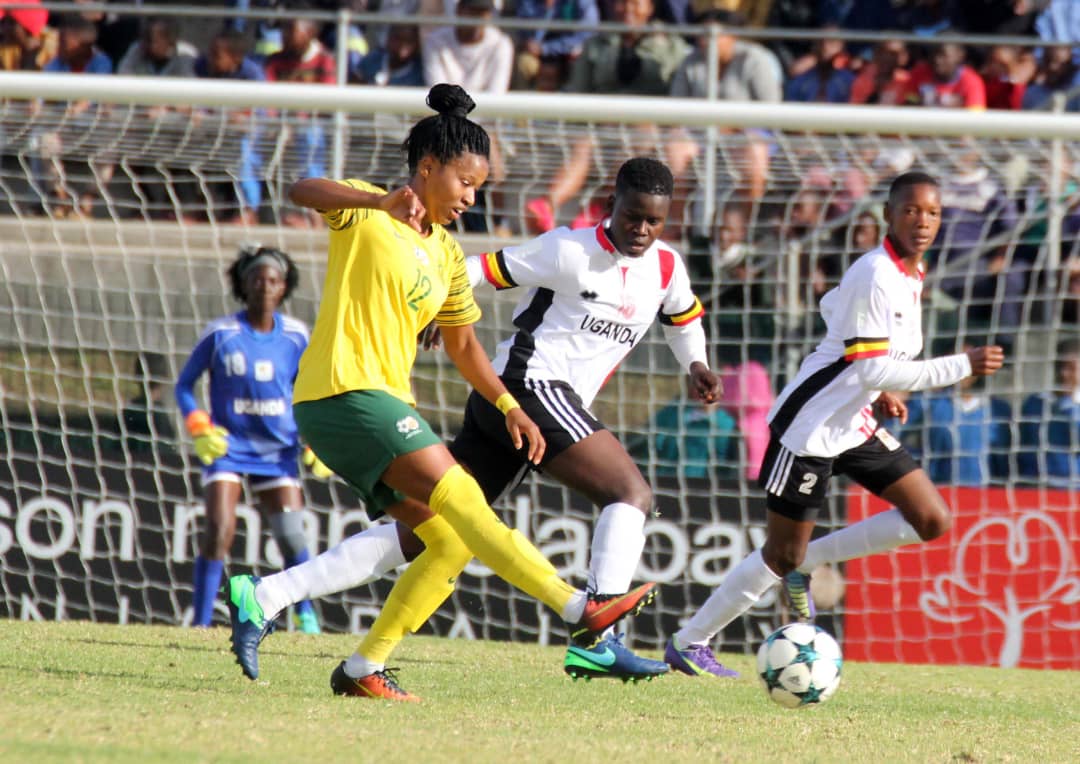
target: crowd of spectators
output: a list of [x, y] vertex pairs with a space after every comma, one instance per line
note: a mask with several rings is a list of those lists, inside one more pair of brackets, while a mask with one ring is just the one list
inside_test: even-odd
[[[716, 94], [722, 100], [1021, 110], [1058, 108], [1080, 112], [1080, 3], [1064, 0], [377, 0], [306, 2], [230, 0], [238, 15], [196, 25], [174, 16], [141, 17], [95, 11], [57, 14], [40, 9], [0, 10], [0, 70], [191, 77], [314, 84], [338, 82], [336, 27], [305, 17], [302, 11], [348, 9], [397, 15], [400, 23], [345, 29], [349, 85], [425, 87], [444, 80], [461, 84], [474, 94], [531, 91], [706, 98], [710, 50], [718, 56]], [[513, 131], [493, 130], [492, 179], [466, 229], [517, 235], [540, 233], [557, 225], [592, 226], [604, 215], [610, 177], [596, 168], [613, 167], [627, 154], [652, 153], [667, 161], [678, 182], [666, 239], [681, 243], [709, 312], [710, 330], [724, 365], [735, 374], [775, 367], [784, 342], [815, 337], [815, 301], [835, 284], [851, 259], [881, 241], [881, 184], [920, 160], [909, 147], [882, 138], [868, 155], [840, 146], [821, 162], [802, 156], [766, 130], [718, 130], [717, 174], [704, 178], [705, 135], [702, 131], [645, 125], [549, 136], [557, 162], [513, 188]], [[1045, 271], [1050, 185], [1045, 175], [1025, 167], [1022, 155], [994, 162], [983, 145], [959, 139], [943, 143], [935, 169], [943, 178], [944, 223], [930, 262], [930, 285], [962, 324], [1011, 347], [1021, 326], [1033, 321], [1080, 327], [1080, 188], [1068, 167], [1061, 200], [1065, 209], [1058, 272]], [[266, 133], [274, 131], [273, 112], [241, 109], [216, 116], [193, 109], [154, 107], [141, 115], [165, 125], [224, 119], [232, 126], [233, 181], [211, 182], [190, 166], [165, 167], [152, 156], [125, 162], [123, 180], [152, 217], [199, 223], [216, 214], [219, 222], [319, 226], [317, 218], [283, 207], [267, 220]], [[94, 122], [94, 103], [67, 103], [64, 128], [39, 135], [31, 165], [49, 215], [115, 215], [98, 196], [121, 162], [115, 154], [83, 155], [77, 142]], [[922, 424], [920, 447], [935, 455], [943, 442], [972, 435], [971, 417], [982, 417], [977, 390], [915, 400], [915, 413], [926, 420], [953, 417], [945, 432]], [[300, 175], [329, 174], [326, 115], [292, 114], [282, 151]], [[695, 446], [703, 454], [725, 449], [728, 418], [744, 424], [746, 402], [698, 416], [673, 403], [661, 430], [704, 428], [721, 439]], [[1042, 40], [1039, 45], [963, 45], [934, 38], [943, 35], [1004, 35]], [[979, 462], [940, 466], [957, 480], [999, 478], [996, 466]], [[835, 30], [815, 41], [756, 38], [754, 28]], [[849, 40], [854, 31], [912, 31], [921, 42], [892, 39], [869, 44]], [[496, 18], [575, 23], [577, 28], [503, 29], [492, 23]], [[668, 30], [670, 24], [720, 24], [718, 35], [683, 36]], [[254, 21], [240, 12], [270, 8], [286, 11], [279, 19]], [[477, 23], [446, 27], [424, 21], [445, 15]], [[589, 28], [602, 21], [623, 23], [628, 30], [614, 33]], [[716, 203], [709, 218], [703, 202], [709, 183]], [[652, 447], [663, 452], [675, 442], [661, 439]], [[777, 168], [784, 161], [799, 165], [794, 172]]]

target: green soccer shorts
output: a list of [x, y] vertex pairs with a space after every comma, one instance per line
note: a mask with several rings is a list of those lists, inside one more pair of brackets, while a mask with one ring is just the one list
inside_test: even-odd
[[381, 477], [393, 460], [400, 456], [443, 442], [412, 406], [386, 392], [377, 390], [358, 390], [323, 399], [294, 404], [294, 416], [303, 441], [310, 446], [324, 463], [351, 486], [364, 503], [367, 514], [373, 520], [383, 515], [386, 507], [403, 499], [403, 495], [382, 482]]

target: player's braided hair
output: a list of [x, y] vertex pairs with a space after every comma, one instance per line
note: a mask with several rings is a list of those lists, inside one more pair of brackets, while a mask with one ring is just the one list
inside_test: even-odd
[[256, 245], [247, 245], [240, 248], [236, 259], [229, 267], [226, 272], [230, 280], [233, 296], [240, 302], [246, 302], [246, 295], [244, 289], [244, 278], [249, 269], [254, 266], [259, 258], [268, 258], [283, 266], [285, 273], [285, 289], [282, 301], [286, 300], [299, 284], [299, 271], [294, 261], [286, 252], [273, 248]]
[[636, 157], [625, 162], [618, 171], [615, 183], [615, 191], [617, 195], [627, 192], [636, 192], [652, 195], [672, 197], [673, 193], [674, 180], [671, 172], [663, 162], [652, 158], [642, 157]]
[[910, 187], [918, 185], [929, 185], [940, 188], [939, 182], [934, 176], [922, 171], [909, 171], [898, 176], [893, 180], [889, 188], [888, 199], [890, 206], [894, 205], [900, 194], [905, 190]]
[[427, 104], [438, 113], [422, 119], [412, 127], [401, 148], [406, 153], [409, 171], [415, 172], [419, 162], [425, 156], [430, 155], [441, 163], [446, 163], [465, 153], [471, 153], [488, 158], [490, 153], [490, 139], [484, 128], [466, 117], [475, 107], [475, 103], [464, 89], [459, 86], [442, 83], [432, 86], [427, 97]]

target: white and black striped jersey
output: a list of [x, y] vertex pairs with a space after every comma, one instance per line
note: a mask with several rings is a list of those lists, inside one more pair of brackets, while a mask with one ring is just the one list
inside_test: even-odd
[[706, 342], [700, 319], [705, 311], [691, 289], [689, 277], [680, 254], [659, 240], [638, 258], [621, 255], [604, 232], [604, 222], [594, 228], [574, 230], [558, 228], [524, 244], [466, 259], [474, 285], [483, 278], [497, 289], [521, 287], [529, 290], [514, 309], [515, 334], [499, 344], [493, 366], [504, 379], [563, 381], [571, 385], [587, 408], [618, 365], [643, 338], [657, 316], [663, 325], [666, 339], [685, 371], [693, 361], [706, 362]]
[[882, 390], [914, 390], [953, 384], [971, 373], [970, 361], [964, 353], [923, 362], [913, 361], [922, 351], [921, 300], [923, 273], [910, 274], [887, 238], [883, 245], [860, 256], [845, 273], [839, 285], [821, 297], [820, 310], [827, 327], [826, 337], [801, 365], [796, 377], [784, 388], [768, 414], [770, 429], [787, 449], [799, 456], [834, 457], [865, 442], [878, 427], [871, 406]]

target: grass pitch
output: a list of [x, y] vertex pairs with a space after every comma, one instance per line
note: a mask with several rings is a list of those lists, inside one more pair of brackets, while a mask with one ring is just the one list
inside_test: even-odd
[[741, 680], [712, 682], [673, 674], [637, 686], [602, 680], [573, 682], [561, 672], [561, 648], [414, 637], [405, 642], [395, 659], [403, 686], [425, 699], [419, 706], [332, 697], [327, 682], [334, 665], [355, 648], [356, 636], [277, 633], [263, 643], [260, 682], [245, 680], [227, 647], [228, 631], [81, 623], [30, 623], [0, 620], [0, 762], [194, 761], [403, 762], [618, 762], [815, 761], [1068, 762], [1080, 759], [1077, 673], [846, 663], [839, 693], [823, 707], [790, 712], [768, 701], [755, 678], [750, 656], [727, 656], [725, 660], [743, 673]]

